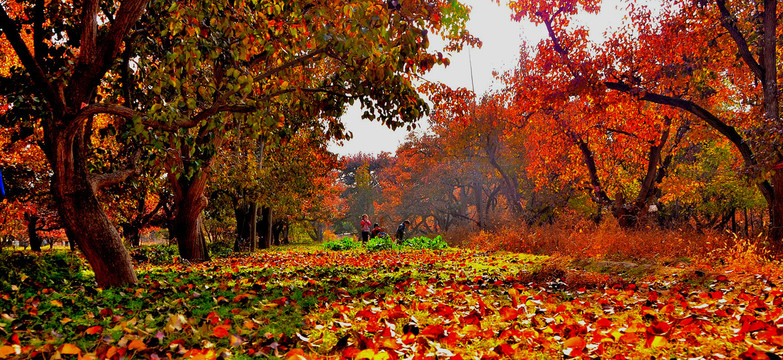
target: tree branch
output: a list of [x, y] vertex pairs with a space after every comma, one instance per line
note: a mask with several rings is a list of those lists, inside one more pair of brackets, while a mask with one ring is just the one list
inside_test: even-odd
[[326, 54], [329, 48], [328, 46], [324, 46], [306, 55], [297, 58], [274, 68], [270, 69], [263, 73], [255, 76], [254, 81], [260, 81], [289, 68], [304, 64], [322, 54]]
[[748, 44], [743, 35], [736, 26], [736, 20], [726, 7], [725, 0], [716, 0], [716, 4], [721, 14], [721, 24], [729, 33], [737, 46], [739, 54], [744, 61], [759, 81], [764, 81], [764, 70], [754, 58], [749, 48]]
[[106, 187], [124, 182], [127, 178], [136, 173], [136, 168], [129, 168], [127, 169], [119, 170], [111, 173], [96, 175], [90, 177], [90, 183], [94, 192], [98, 190]]
[[86, 0], [82, 3], [81, 24], [81, 36], [79, 46], [79, 55], [78, 62], [84, 64], [92, 64], [97, 54], [96, 52], [97, 46], [98, 12], [99, 8], [99, 0]]
[[33, 56], [17, 30], [17, 24], [8, 15], [4, 7], [0, 4], [0, 27], [23, 65], [31, 77], [36, 86], [55, 110], [62, 110], [64, 107], [64, 100], [58, 97], [58, 92], [52, 84], [47, 78], [43, 70]]
[[[755, 166], [757, 163], [752, 150], [735, 128], [726, 124], [710, 112], [692, 101], [682, 99], [653, 93], [644, 91], [621, 82], [606, 81], [604, 84], [608, 89], [633, 94], [643, 94], [637, 99], [681, 109], [694, 115], [703, 120], [709, 125], [731, 141], [739, 151], [747, 167], [748, 166]], [[765, 181], [758, 184], [760, 190], [768, 201], [772, 199], [773, 194], [773, 190], [769, 181]]]
[[132, 157], [127, 168], [110, 173], [94, 175], [90, 176], [89, 181], [93, 191], [96, 192], [100, 189], [124, 182], [129, 177], [139, 171], [136, 165], [142, 153], [138, 150]]

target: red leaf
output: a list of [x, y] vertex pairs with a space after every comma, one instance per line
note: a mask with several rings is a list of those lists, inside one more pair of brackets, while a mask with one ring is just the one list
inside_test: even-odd
[[596, 325], [600, 328], [609, 328], [612, 324], [612, 322], [607, 318], [603, 317], [596, 321]]
[[449, 317], [453, 314], [455, 310], [451, 307], [443, 304], [438, 304], [433, 311], [436, 314], [445, 317]]
[[222, 326], [218, 326], [213, 329], [212, 336], [219, 337], [217, 338], [222, 338], [227, 336], [230, 335], [228, 331], [229, 327], [228, 325], [220, 325]]
[[504, 306], [499, 310], [501, 316], [504, 321], [510, 321], [514, 320], [518, 318], [518, 311], [508, 306]]
[[87, 328], [85, 331], [85, 333], [91, 335], [101, 333], [103, 329], [102, 326], [94, 326]]
[[428, 325], [421, 331], [420, 335], [425, 337], [431, 340], [437, 340], [444, 336], [444, 330], [442, 325]]

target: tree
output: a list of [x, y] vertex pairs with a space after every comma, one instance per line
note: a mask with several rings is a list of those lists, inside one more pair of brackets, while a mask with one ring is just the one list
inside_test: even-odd
[[[240, 2], [174, 4], [163, 9], [161, 0], [155, 3], [155, 14], [138, 23], [149, 2], [145, 0], [131, 0], [102, 4], [96, 0], [89, 0], [74, 8], [58, 2], [5, 2], [0, 13], [0, 30], [24, 69], [22, 76], [35, 86], [13, 88], [19, 95], [4, 107], [22, 106], [24, 97], [31, 98], [43, 124], [44, 150], [53, 172], [52, 191], [68, 235], [84, 252], [103, 287], [137, 282], [130, 259], [117, 232], [96, 199], [96, 190], [120, 182], [136, 171], [131, 161], [119, 165], [110, 173], [91, 173], [88, 167], [90, 119], [103, 112], [125, 120], [161, 150], [172, 149], [170, 169], [179, 164], [185, 175], [171, 180], [178, 205], [176, 228], [186, 256], [200, 259], [205, 252], [196, 242], [198, 232], [193, 230], [203, 207], [204, 179], [190, 170], [201, 166], [199, 159], [192, 157], [196, 137], [208, 138], [198, 152], [212, 152], [222, 139], [219, 113], [251, 112], [268, 107], [273, 99], [281, 105], [305, 107], [299, 101], [309, 93], [311, 108], [340, 109], [341, 104], [358, 100], [367, 108], [367, 118], [376, 117], [395, 127], [421, 115], [426, 106], [410, 85], [410, 77], [442, 61], [442, 57], [426, 52], [428, 31], [452, 39], [455, 47], [472, 39], [463, 32], [464, 19], [459, 2], [390, 4], [386, 7], [371, 3], [351, 3], [339, 8], [316, 3]], [[304, 64], [324, 61], [320, 81], [297, 81], [310, 78], [317, 70]], [[182, 133], [162, 142], [159, 134], [144, 131], [147, 127]], [[152, 58], [141, 40], [151, 40], [165, 49]], [[360, 76], [346, 78], [342, 67]], [[23, 37], [28, 31], [32, 33], [32, 42]], [[337, 91], [342, 84], [350, 91]], [[135, 24], [140, 27], [129, 36]]]
[[[227, 131], [240, 121], [263, 137], [270, 136], [263, 130], [270, 124], [285, 124], [295, 118], [336, 118], [347, 104], [359, 101], [365, 110], [364, 116], [369, 119], [377, 119], [394, 128], [415, 120], [426, 111], [426, 106], [411, 84], [411, 77], [427, 71], [435, 64], [444, 62], [442, 55], [427, 53], [428, 32], [438, 33], [456, 46], [473, 39], [461, 32], [463, 19], [438, 16], [450, 9], [462, 6], [455, 2], [410, 4], [403, 6], [384, 6], [371, 2], [356, 1], [337, 9], [330, 4], [304, 2], [290, 3], [261, 2], [249, 3], [193, 1], [189, 6], [156, 6], [152, 11], [170, 20], [156, 30], [157, 35], [140, 47], [145, 50], [139, 62], [155, 71], [138, 74], [141, 83], [157, 84], [141, 90], [144, 102], [154, 104], [137, 123], [143, 134], [145, 125], [166, 131], [168, 135], [149, 135], [153, 148], [168, 149], [165, 161], [177, 208], [177, 234], [182, 257], [201, 261], [207, 256], [199, 235], [199, 216], [207, 204], [204, 194], [208, 181], [210, 164]], [[342, 138], [342, 124], [333, 120], [329, 134]], [[241, 113], [248, 116], [228, 116]]]
[[[129, 256], [116, 230], [107, 217], [96, 197], [96, 191], [106, 185], [120, 181], [132, 172], [127, 170], [104, 174], [91, 174], [87, 166], [87, 138], [86, 125], [93, 115], [111, 111], [111, 106], [99, 103], [97, 92], [102, 80], [121, 53], [123, 41], [146, 7], [147, 0], [124, 0], [102, 12], [98, 0], [88, 0], [75, 7], [53, 2], [50, 7], [42, 1], [31, 3], [5, 2], [0, 8], [0, 28], [5, 39], [13, 49], [12, 53], [21, 64], [32, 87], [24, 89], [27, 95], [34, 94], [38, 101], [33, 103], [39, 112], [43, 131], [43, 149], [52, 170], [52, 194], [70, 240], [75, 242], [84, 253], [92, 267], [100, 286], [111, 286], [137, 282]], [[22, 36], [23, 32], [33, 32], [32, 44], [26, 43]], [[55, 40], [63, 34], [67, 34], [66, 41]]]
[[[748, 169], [757, 174], [759, 189], [767, 200], [772, 221], [770, 235], [776, 245], [782, 237], [783, 200], [773, 192], [783, 177], [774, 167], [780, 160], [774, 135], [780, 123], [777, 83], [778, 70], [776, 36], [779, 16], [776, 1], [765, 1], [758, 7], [751, 4], [729, 4], [722, 0], [698, 2], [696, 8], [688, 1], [671, 1], [663, 5], [657, 18], [645, 7], [634, 7], [630, 15], [631, 23], [625, 30], [612, 35], [604, 44], [589, 44], [585, 29], [569, 26], [571, 17], [580, 12], [592, 13], [598, 10], [596, 1], [546, 3], [518, 1], [509, 4], [517, 13], [516, 19], [526, 18], [547, 28], [550, 38], [539, 46], [539, 50], [553, 64], [567, 69], [559, 81], [570, 84], [570, 93], [587, 91], [597, 99], [615, 91], [632, 95], [636, 100], [661, 105], [666, 108], [683, 112], [711, 127], [732, 143]], [[743, 127], [751, 132], [768, 134], [762, 138], [743, 135]]]

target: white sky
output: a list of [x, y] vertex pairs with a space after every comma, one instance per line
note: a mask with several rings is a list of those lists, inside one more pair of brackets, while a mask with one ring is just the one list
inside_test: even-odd
[[[491, 0], [461, 0], [472, 9], [467, 26], [468, 30], [483, 42], [482, 48], [463, 49], [460, 53], [449, 54], [451, 63], [448, 67], [436, 66], [424, 77], [430, 81], [441, 82], [451, 87], [460, 87], [471, 88], [471, 61], [475, 91], [479, 96], [489, 90], [501, 86], [492, 75], [493, 71], [503, 72], [512, 69], [518, 60], [519, 50], [523, 40], [532, 46], [536, 44], [547, 35], [544, 27], [535, 27], [524, 21], [518, 23], [511, 20], [511, 12], [506, 5], [502, 6]], [[340, 155], [350, 155], [359, 153], [376, 154], [383, 152], [394, 152], [409, 133], [404, 129], [391, 130], [377, 122], [361, 119], [362, 110], [357, 106], [349, 109], [342, 119], [348, 131], [352, 132], [354, 137], [349, 141], [344, 141], [341, 146], [336, 143], [330, 144], [329, 149]], [[601, 16], [592, 16], [581, 20], [591, 26], [591, 36], [599, 41], [606, 27], [620, 22], [621, 12], [616, 9], [619, 0], [603, 0]], [[430, 40], [432, 47], [441, 47], [443, 43], [437, 43], [433, 35]], [[426, 126], [426, 119], [420, 119], [417, 126]]]

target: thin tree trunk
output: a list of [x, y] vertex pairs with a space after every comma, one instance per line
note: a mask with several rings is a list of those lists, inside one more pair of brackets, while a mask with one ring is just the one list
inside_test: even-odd
[[249, 229], [250, 251], [255, 251], [259, 248], [259, 244], [258, 225], [257, 227], [258, 219], [258, 204], [254, 202], [250, 207], [248, 221]]
[[271, 247], [272, 241], [272, 225], [273, 223], [272, 214], [273, 216], [271, 207], [262, 207], [262, 218], [260, 222], [261, 228], [259, 234], [259, 249], [267, 249]]
[[770, 229], [770, 233], [769, 235], [773, 245], [778, 252], [783, 251], [783, 196], [780, 195], [783, 190], [783, 169], [778, 169], [773, 173], [772, 180], [773, 187], [775, 190], [775, 195], [772, 202], [769, 207]]
[[748, 210], [746, 207], [744, 210], [744, 226], [745, 236], [749, 238], [750, 236], [749, 225], [749, 221]]
[[27, 230], [30, 247], [31, 251], [36, 252], [41, 252], [42, 240], [38, 235], [36, 230], [37, 224], [40, 218], [34, 214], [24, 214], [28, 221]]

